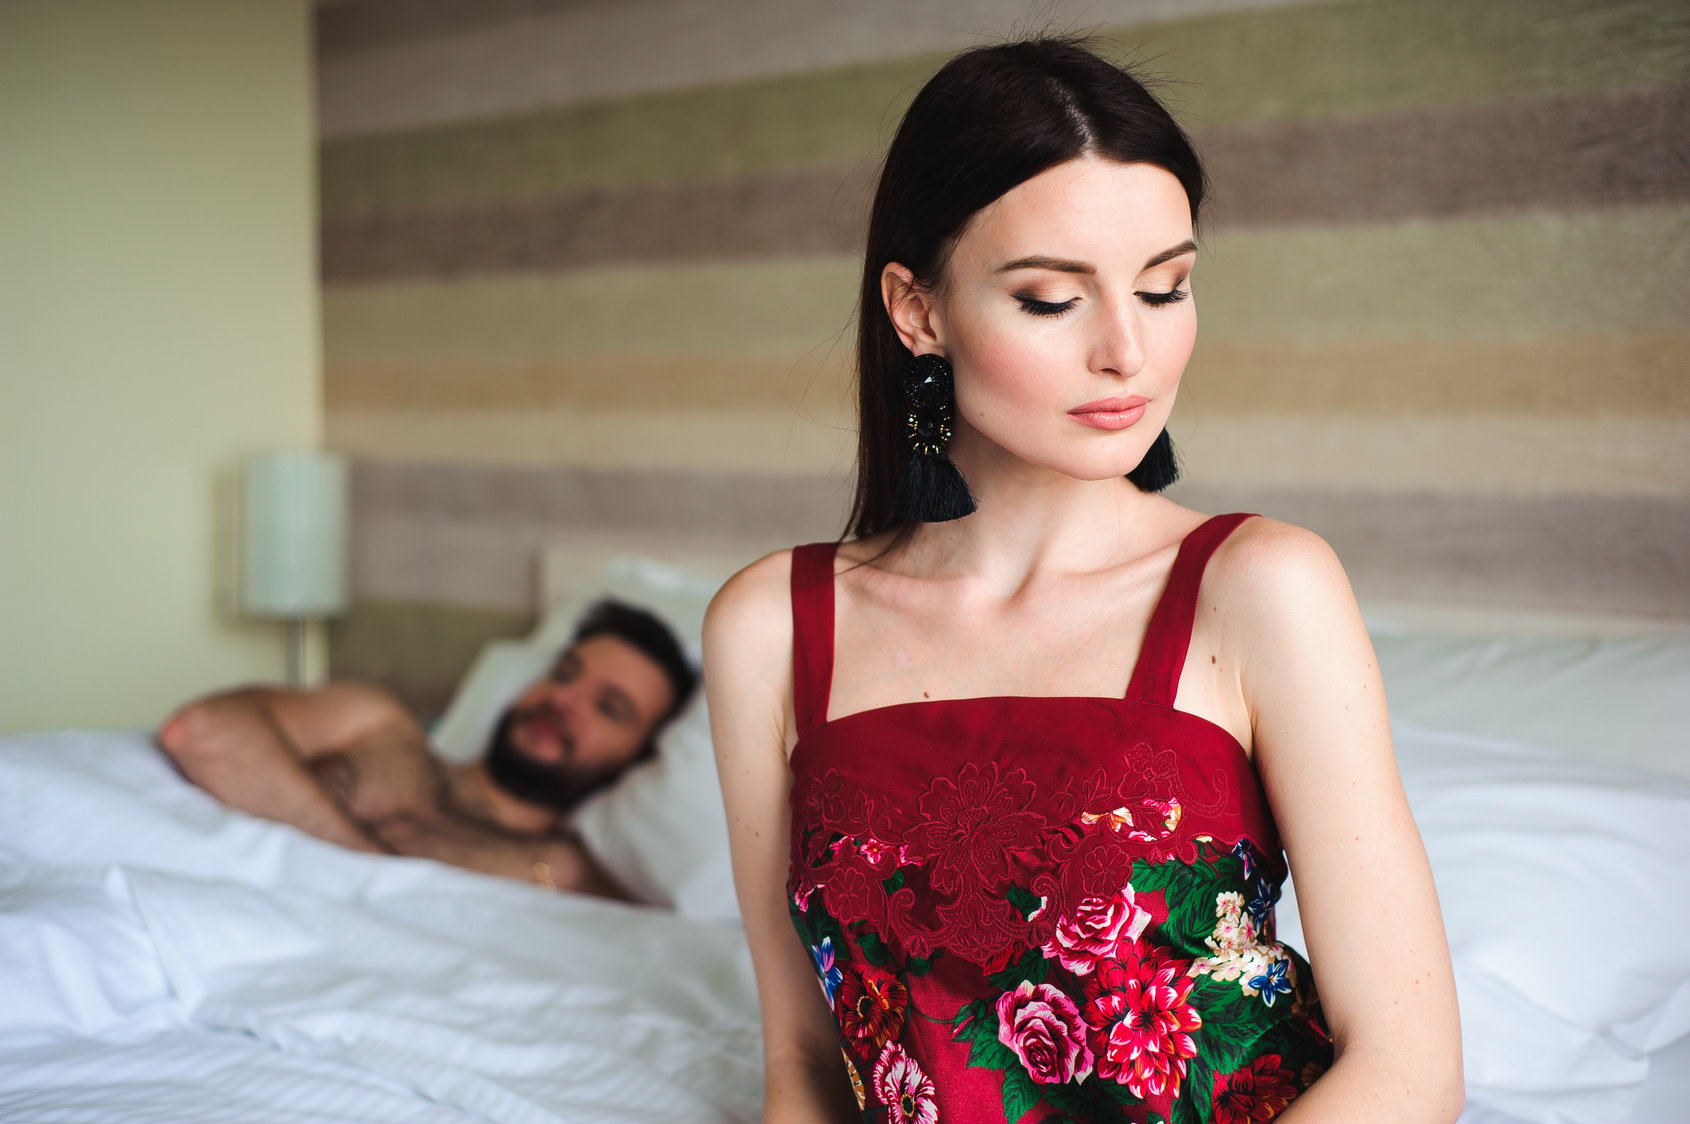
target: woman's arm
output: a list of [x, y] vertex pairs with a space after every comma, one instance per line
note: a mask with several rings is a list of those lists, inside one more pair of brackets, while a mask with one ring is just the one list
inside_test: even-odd
[[792, 687], [792, 631], [789, 594], [790, 554], [785, 552], [761, 560], [731, 579], [712, 602], [704, 629], [705, 676], [717, 763], [725, 803], [736, 886], [757, 980], [765, 1044], [765, 1122], [852, 1120], [858, 1115], [841, 1058], [837, 1031], [808, 954], [792, 926], [786, 903], [789, 833], [787, 748]]
[[1286, 1111], [1287, 1124], [1321, 1121], [1454, 1121], [1463, 1105], [1460, 1030], [1451, 964], [1431, 871], [1396, 769], [1382, 682], [1374, 654], [1341, 564], [1326, 543], [1307, 531], [1268, 520], [1252, 520], [1219, 551], [1203, 596], [1238, 623], [1228, 647], [1237, 653], [1240, 687], [1250, 720], [1254, 756], [1293, 871], [1310, 961], [1337, 1052], [1335, 1066]]

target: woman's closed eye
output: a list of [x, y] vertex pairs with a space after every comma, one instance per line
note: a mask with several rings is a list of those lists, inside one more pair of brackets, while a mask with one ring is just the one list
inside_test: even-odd
[[[1072, 298], [1059, 302], [1046, 301], [1027, 295], [1020, 295], [1015, 298], [1024, 312], [1032, 315], [1048, 317], [1060, 316], [1074, 309], [1079, 303], [1080, 298]], [[1134, 294], [1140, 301], [1151, 307], [1163, 307], [1186, 300], [1190, 295], [1190, 289], [1176, 287], [1166, 291], [1140, 291]]]
[[1079, 297], [1060, 302], [1053, 302], [1041, 300], [1028, 295], [1019, 295], [1015, 298], [1019, 303], [1022, 310], [1032, 315], [1055, 317], [1072, 310], [1078, 303]]
[[1143, 303], [1153, 307], [1160, 307], [1180, 302], [1188, 298], [1190, 294], [1190, 289], [1182, 289], [1177, 287], [1163, 292], [1139, 292], [1135, 294]]

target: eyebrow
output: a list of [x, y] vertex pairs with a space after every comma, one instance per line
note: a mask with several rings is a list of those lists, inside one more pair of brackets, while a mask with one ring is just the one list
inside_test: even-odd
[[[1085, 262], [1041, 256], [1032, 256], [1015, 260], [999, 267], [995, 272], [1001, 273], [1024, 269], [1038, 269], [1082, 275], [1095, 275], [1095, 267]], [[1197, 247], [1193, 241], [1187, 240], [1151, 257], [1142, 268], [1149, 269], [1185, 254], [1196, 252]]]

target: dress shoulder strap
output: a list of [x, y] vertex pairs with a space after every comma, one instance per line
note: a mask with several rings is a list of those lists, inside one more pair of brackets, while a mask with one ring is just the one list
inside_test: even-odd
[[1192, 636], [1199, 587], [1207, 564], [1217, 547], [1252, 513], [1234, 513], [1214, 516], [1189, 533], [1182, 542], [1162, 594], [1155, 606], [1125, 698], [1172, 707]]
[[838, 545], [832, 541], [798, 546], [792, 552], [791, 591], [793, 623], [793, 701], [799, 737], [825, 722], [830, 698], [834, 648], [834, 560]]

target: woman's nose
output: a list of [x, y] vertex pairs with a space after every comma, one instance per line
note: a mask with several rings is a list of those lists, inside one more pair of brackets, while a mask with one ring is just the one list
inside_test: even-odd
[[1102, 307], [1098, 321], [1097, 333], [1093, 343], [1093, 368], [1100, 372], [1129, 377], [1141, 370], [1145, 361], [1143, 342], [1136, 308], [1129, 304], [1118, 307]]

